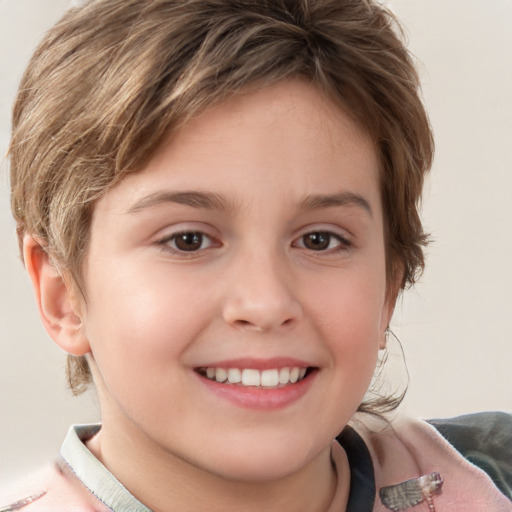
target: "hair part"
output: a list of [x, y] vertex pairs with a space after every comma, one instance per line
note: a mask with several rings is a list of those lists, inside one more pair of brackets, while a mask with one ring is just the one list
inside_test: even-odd
[[[90, 223], [95, 202], [126, 175], [141, 170], [166, 136], [182, 127], [190, 118], [236, 94], [296, 77], [309, 81], [336, 102], [372, 137], [381, 163], [380, 184], [385, 224], [387, 279], [391, 297], [416, 281], [424, 266], [424, 248], [427, 242], [418, 211], [424, 177], [433, 159], [433, 139], [429, 122], [419, 95], [419, 79], [394, 16], [383, 6], [372, 0], [92, 0], [79, 7], [71, 8], [46, 36], [34, 54], [22, 80], [13, 113], [13, 134], [10, 148], [12, 205], [20, 242], [26, 232], [38, 238], [61, 272], [70, 276], [86, 301], [82, 272], [90, 234]], [[91, 377], [85, 360], [69, 360], [70, 386], [76, 390]]]

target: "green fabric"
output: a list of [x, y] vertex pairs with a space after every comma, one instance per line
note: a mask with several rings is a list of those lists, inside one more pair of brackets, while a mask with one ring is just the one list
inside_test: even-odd
[[483, 413], [471, 414], [448, 419], [428, 420], [465, 458], [486, 472], [503, 494], [512, 500], [512, 415], [501, 412], [487, 412]]

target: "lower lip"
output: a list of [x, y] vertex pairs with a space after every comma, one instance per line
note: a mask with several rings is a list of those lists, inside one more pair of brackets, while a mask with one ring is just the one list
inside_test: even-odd
[[291, 384], [278, 388], [268, 388], [233, 385], [234, 384], [224, 384], [213, 381], [199, 374], [196, 374], [200, 380], [210, 391], [240, 407], [261, 410], [274, 410], [284, 408], [299, 400], [303, 396], [305, 395], [311, 386], [317, 374], [317, 369], [309, 372], [305, 378], [295, 384]]

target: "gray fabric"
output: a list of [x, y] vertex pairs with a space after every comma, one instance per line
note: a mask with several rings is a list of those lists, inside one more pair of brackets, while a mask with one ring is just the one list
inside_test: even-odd
[[429, 421], [457, 450], [468, 460], [487, 473], [503, 494], [512, 500], [512, 415], [502, 412], [486, 412], [482, 413], [471, 414], [448, 419], [435, 419]]

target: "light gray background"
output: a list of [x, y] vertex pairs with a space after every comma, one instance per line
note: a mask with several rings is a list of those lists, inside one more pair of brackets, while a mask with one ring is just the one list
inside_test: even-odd
[[[424, 417], [445, 416], [486, 409], [512, 410], [511, 375], [512, 345], [512, 0], [393, 0], [391, 6], [405, 25], [413, 52], [418, 56], [425, 98], [436, 135], [437, 157], [424, 201], [424, 221], [436, 240], [429, 251], [427, 271], [416, 289], [408, 292], [397, 308], [393, 325], [404, 346], [411, 376], [410, 392], [403, 408], [408, 413]], [[64, 379], [64, 355], [56, 348], [40, 326], [29, 283], [20, 263], [8, 203], [7, 165], [4, 159], [1, 170], [0, 195], [0, 483], [50, 460], [56, 453], [69, 424], [99, 420], [93, 393], [76, 400], [66, 391]], [[0, 0], [0, 153], [4, 155], [9, 137], [10, 105], [26, 62], [38, 39], [67, 6], [69, 0]]]

